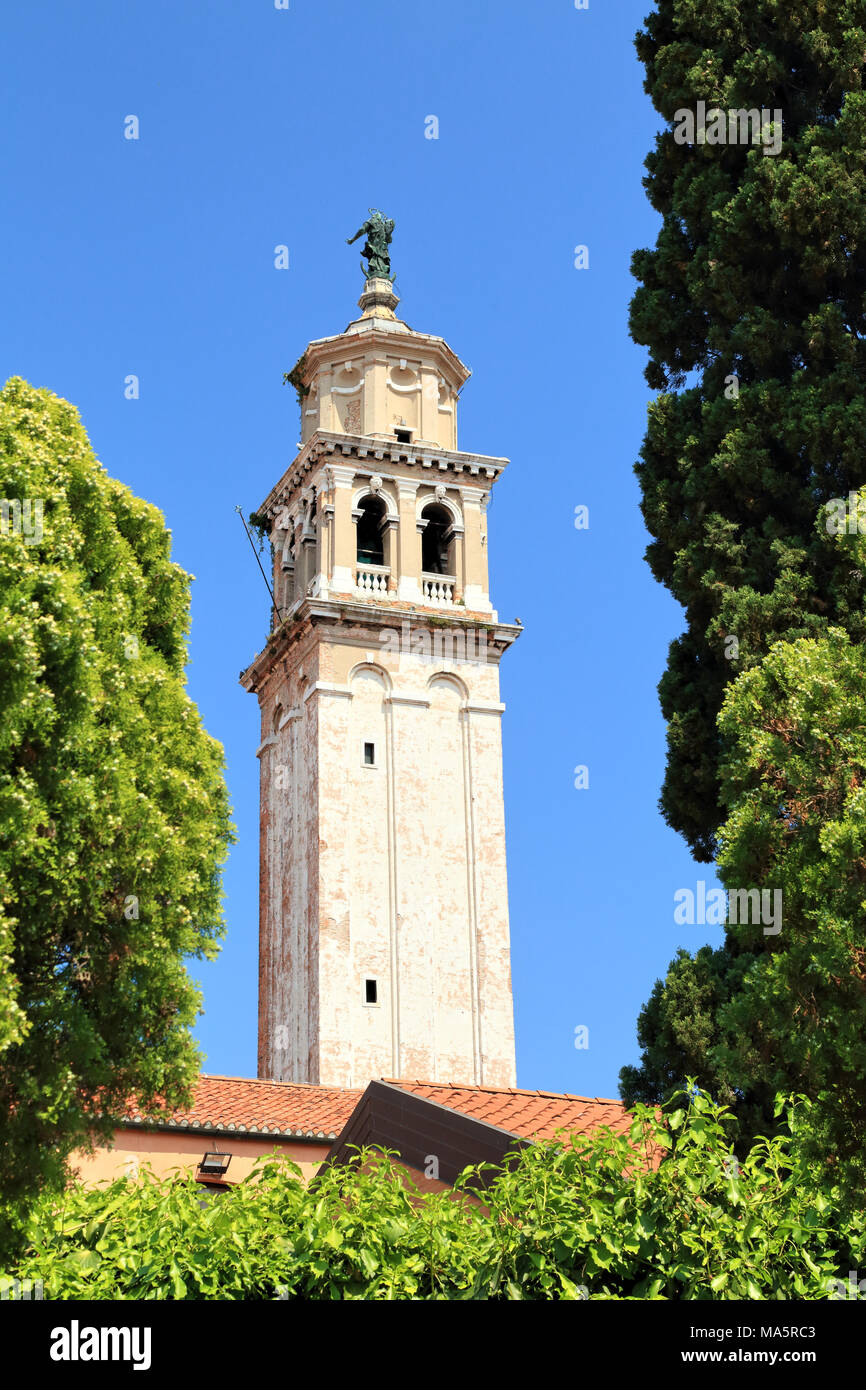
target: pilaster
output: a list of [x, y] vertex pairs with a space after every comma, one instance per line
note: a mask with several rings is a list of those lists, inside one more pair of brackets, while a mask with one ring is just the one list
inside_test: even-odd
[[334, 551], [333, 571], [331, 577], [331, 588], [338, 593], [351, 594], [355, 589], [356, 531], [352, 516], [352, 491], [355, 475], [354, 467], [333, 464], [331, 471], [334, 489], [333, 496], [334, 513], [333, 517]]

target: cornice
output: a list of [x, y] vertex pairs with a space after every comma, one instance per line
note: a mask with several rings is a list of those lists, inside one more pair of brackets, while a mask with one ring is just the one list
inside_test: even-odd
[[[376, 604], [348, 598], [320, 598], [304, 598], [270, 637], [267, 645], [240, 674], [240, 684], [249, 692], [255, 692], [277, 662], [282, 658], [293, 639], [302, 639], [314, 626], [322, 624], [347, 625], [394, 629], [406, 622], [417, 628], [427, 625], [434, 630], [446, 627], [456, 630], [462, 628], [487, 629], [498, 659], [523, 631], [522, 625], [491, 621], [489, 615], [464, 611], [458, 614], [441, 610], [387, 602]], [[357, 637], [346, 635], [346, 641], [357, 646]]]
[[471, 375], [471, 370], [462, 361], [443, 337], [414, 330], [402, 320], [363, 315], [351, 321], [343, 333], [311, 341], [296, 366], [303, 361], [305, 367], [304, 376], [308, 381], [321, 366], [331, 367], [335, 358], [346, 356], [350, 361], [360, 353], [368, 354], [371, 348], [378, 351], [382, 358], [394, 356], [428, 356], [436, 360], [436, 365], [452, 378], [451, 383], [458, 394]]
[[258, 509], [259, 515], [274, 515], [278, 509], [289, 504], [299, 489], [309, 483], [312, 474], [329, 463], [339, 465], [340, 459], [354, 459], [369, 466], [375, 472], [382, 463], [417, 469], [420, 483], [428, 470], [436, 470], [436, 474], [452, 473], [458, 486], [468, 478], [495, 480], [508, 464], [509, 459], [464, 452], [444, 450], [437, 447], [399, 443], [368, 436], [356, 436], [318, 430], [309, 439]]

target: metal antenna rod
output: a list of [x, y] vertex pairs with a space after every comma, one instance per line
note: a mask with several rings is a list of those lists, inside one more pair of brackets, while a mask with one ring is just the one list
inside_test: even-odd
[[273, 603], [274, 608], [278, 616], [282, 618], [282, 609], [277, 605], [274, 592], [261, 563], [260, 557], [253, 540], [241, 507], [238, 505], [234, 508], [239, 515], [257, 563]]

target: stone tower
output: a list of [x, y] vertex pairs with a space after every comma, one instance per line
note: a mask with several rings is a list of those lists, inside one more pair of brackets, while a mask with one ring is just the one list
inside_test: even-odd
[[501, 763], [499, 659], [521, 629], [499, 622], [488, 593], [486, 509], [491, 488], [508, 461], [457, 450], [457, 401], [469, 372], [442, 338], [414, 331], [394, 315], [398, 299], [388, 279], [367, 279], [356, 318], [342, 334], [312, 341], [291, 374], [302, 408], [301, 450], [258, 510], [273, 546], [275, 610], [267, 645], [240, 678], [261, 708], [259, 1076], [289, 1081], [356, 1087], [376, 1077], [448, 1080], [503, 1086], [516, 1084]]

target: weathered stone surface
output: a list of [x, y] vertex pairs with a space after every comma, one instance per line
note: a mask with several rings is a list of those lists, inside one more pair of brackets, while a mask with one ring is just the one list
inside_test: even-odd
[[[520, 629], [499, 622], [488, 593], [486, 507], [491, 487], [507, 461], [456, 452], [456, 399], [469, 373], [443, 341], [374, 314], [375, 307], [344, 334], [312, 344], [298, 365], [304, 425], [302, 450], [259, 510], [271, 523], [277, 610], [272, 638], [241, 679], [259, 698], [262, 718], [261, 779], [259, 1076], [280, 1080], [352, 1087], [382, 1076], [509, 1086], [515, 1083], [502, 779], [498, 662]], [[358, 523], [374, 507], [382, 557], [374, 563], [359, 559]]]
[[[276, 1079], [351, 1086], [382, 1075], [514, 1085], [514, 1053], [502, 796], [498, 667], [495, 662], [444, 662], [345, 642], [339, 625], [318, 628], [313, 646], [300, 633], [291, 658], [279, 660], [258, 687], [262, 710], [260, 1074]], [[365, 979], [376, 981], [376, 1004], [365, 1002]], [[364, 744], [372, 745], [373, 764], [365, 764]]]

